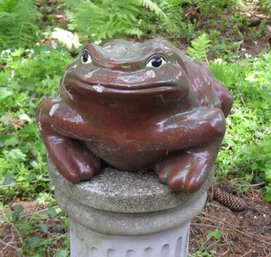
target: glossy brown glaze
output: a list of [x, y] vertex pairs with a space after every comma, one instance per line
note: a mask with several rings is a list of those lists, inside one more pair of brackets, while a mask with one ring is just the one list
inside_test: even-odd
[[50, 156], [63, 176], [74, 183], [90, 179], [96, 173], [100, 171], [103, 165], [110, 165], [120, 170], [137, 171], [144, 171], [152, 169], [157, 173], [161, 182], [166, 184], [174, 191], [197, 191], [206, 179], [213, 166], [225, 132], [225, 118], [229, 113], [232, 106], [232, 97], [229, 91], [221, 85], [207, 69], [204, 65], [189, 58], [167, 41], [157, 39], [141, 43], [134, 43], [121, 40], [114, 40], [102, 46], [91, 44], [86, 45], [80, 57], [67, 68], [61, 81], [59, 94], [56, 98], [44, 100], [39, 109], [38, 116], [39, 128]]

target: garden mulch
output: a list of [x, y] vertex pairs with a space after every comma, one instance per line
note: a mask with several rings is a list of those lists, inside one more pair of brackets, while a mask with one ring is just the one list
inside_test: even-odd
[[[201, 248], [208, 250], [215, 254], [212, 256], [223, 257], [271, 257], [271, 203], [263, 200], [263, 196], [258, 190], [251, 188], [248, 192], [242, 195], [242, 199], [246, 201], [247, 205], [247, 209], [239, 212], [235, 212], [215, 201], [207, 202], [206, 206], [200, 214], [192, 220], [192, 224], [190, 240], [190, 252], [195, 252]], [[209, 238], [210, 233], [218, 229], [222, 231], [221, 237], [217, 239], [213, 238]]]

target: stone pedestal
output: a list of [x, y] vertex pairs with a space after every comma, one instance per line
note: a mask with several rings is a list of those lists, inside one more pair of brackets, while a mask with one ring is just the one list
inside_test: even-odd
[[49, 171], [55, 187], [55, 197], [61, 209], [69, 216], [71, 224], [71, 257], [186, 257], [188, 253], [188, 247], [190, 220], [199, 213], [205, 203], [209, 181], [198, 191], [193, 193], [177, 192], [179, 193], [170, 192], [167, 187], [159, 182], [155, 174], [150, 173], [140, 174], [120, 171], [108, 168], [104, 169], [101, 173], [95, 176], [92, 180], [75, 185], [67, 181], [58, 171], [49, 159]]

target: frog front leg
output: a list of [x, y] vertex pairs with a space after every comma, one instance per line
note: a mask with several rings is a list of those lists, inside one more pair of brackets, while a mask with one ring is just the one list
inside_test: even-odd
[[168, 185], [173, 191], [184, 191], [193, 192], [198, 190], [206, 180], [210, 172], [213, 168], [215, 160], [221, 144], [225, 131], [225, 123], [224, 116], [221, 110], [213, 108], [202, 108], [174, 118], [166, 127], [175, 128], [174, 131], [168, 131], [171, 136], [169, 148], [171, 151], [166, 159], [155, 165], [154, 170], [156, 171], [161, 182]]
[[88, 180], [101, 169], [100, 160], [83, 144], [82, 140], [91, 136], [92, 131], [83, 120], [82, 117], [64, 103], [57, 99], [48, 99], [43, 102], [39, 109], [37, 118], [41, 133], [50, 157], [51, 157], [54, 163], [64, 177], [73, 183], [77, 183], [83, 180]]

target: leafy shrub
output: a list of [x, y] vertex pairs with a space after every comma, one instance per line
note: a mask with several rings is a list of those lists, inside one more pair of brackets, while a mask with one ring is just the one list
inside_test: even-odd
[[232, 63], [227, 63], [221, 60], [214, 61], [210, 66], [211, 69], [222, 83], [230, 88], [234, 96], [234, 106], [231, 114], [228, 119], [227, 132], [222, 149], [218, 158], [218, 170], [222, 175], [229, 174], [233, 175], [235, 174], [239, 177], [243, 175], [244, 179], [244, 183], [250, 183], [251, 179], [260, 178], [266, 181], [268, 193], [266, 197], [270, 200], [270, 190], [271, 186], [270, 179], [270, 146], [271, 141], [270, 137], [271, 131], [271, 79], [270, 75], [271, 63], [271, 52], [261, 54], [258, 58], [248, 58], [238, 62]]
[[270, 159], [271, 153], [271, 133], [269, 134], [265, 134], [262, 138], [258, 139], [255, 143], [242, 147], [238, 157], [241, 163], [239, 164], [244, 172], [254, 172], [255, 181], [259, 180], [264, 180], [267, 182], [265, 199], [271, 201], [271, 157]]
[[64, 69], [70, 61], [69, 55], [62, 50], [43, 47], [32, 50], [28, 50], [20, 49], [13, 51], [8, 50], [1, 53], [0, 60], [6, 67], [0, 74], [0, 148], [4, 150], [0, 152], [0, 178], [2, 178], [0, 189], [0, 194], [3, 198], [0, 201], [7, 201], [15, 195], [30, 196], [38, 193], [44, 190], [49, 190], [48, 177], [46, 169], [46, 154], [44, 146], [39, 136], [35, 118], [38, 105], [43, 98], [54, 94], [58, 87], [59, 81]]
[[0, 3], [0, 49], [12, 48], [23, 47], [27, 46], [32, 45], [33, 41], [38, 38], [38, 33], [39, 29], [38, 25], [41, 18], [41, 14], [38, 10], [33, 0], [26, 0], [22, 1], [12, 0], [1, 0]]

